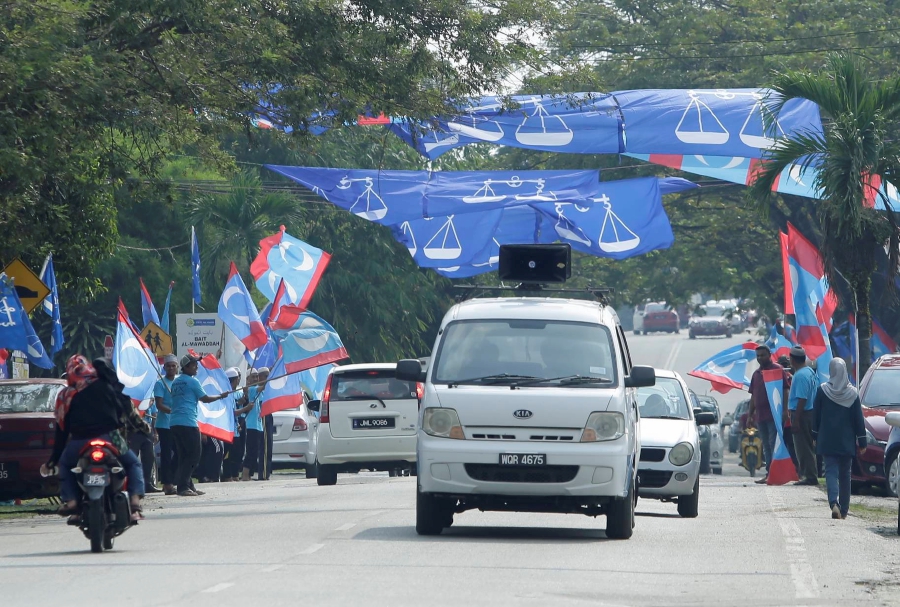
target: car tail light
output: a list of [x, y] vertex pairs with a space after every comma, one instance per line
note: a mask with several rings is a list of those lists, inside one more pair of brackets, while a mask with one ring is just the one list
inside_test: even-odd
[[330, 375], [327, 380], [320, 406], [320, 423], [330, 423], [329, 408], [330, 398], [334, 376]]
[[96, 449], [91, 452], [91, 459], [96, 462], [101, 462], [107, 455], [100, 449]]
[[44, 447], [51, 448], [55, 445], [55, 432], [44, 432]]
[[424, 395], [424, 384], [420, 382], [416, 382], [416, 394], [418, 401], [418, 405], [421, 409], [422, 400]]
[[301, 418], [295, 418], [292, 429], [293, 432], [307, 431], [308, 427], [305, 421]]

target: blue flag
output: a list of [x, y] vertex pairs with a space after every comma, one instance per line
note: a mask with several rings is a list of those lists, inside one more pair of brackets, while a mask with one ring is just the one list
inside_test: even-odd
[[141, 304], [143, 324], [146, 327], [151, 321], [160, 326], [160, 319], [147, 289], [141, 277], [140, 279], [141, 299]]
[[0, 273], [0, 348], [23, 351], [30, 362], [42, 368], [49, 369], [53, 366], [25, 311], [13, 286], [4, 273]]
[[200, 256], [198, 243], [194, 227], [192, 225], [191, 232], [191, 253], [192, 275], [192, 295], [194, 303], [199, 304], [201, 303], [200, 275]]
[[159, 378], [159, 366], [155, 358], [147, 345], [133, 327], [124, 305], [120, 299], [117, 318], [117, 329], [112, 362], [119, 380], [124, 386], [123, 392], [133, 400], [139, 402], [151, 397], [156, 383]]
[[50, 342], [50, 355], [52, 356], [61, 350], [65, 342], [64, 335], [61, 323], [61, 312], [59, 304], [59, 300], [58, 287], [51, 254], [47, 256], [40, 278], [50, 290], [50, 294], [46, 297], [42, 303], [43, 311], [51, 317], [53, 326], [52, 326]]

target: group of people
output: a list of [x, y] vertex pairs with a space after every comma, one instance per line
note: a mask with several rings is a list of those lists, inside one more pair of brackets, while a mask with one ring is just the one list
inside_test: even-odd
[[[205, 493], [195, 487], [194, 478], [201, 482], [248, 481], [256, 474], [259, 480], [268, 479], [271, 473], [273, 424], [272, 416], [260, 416], [263, 392], [270, 370], [264, 367], [249, 373], [244, 389], [240, 389], [241, 373], [235, 366], [225, 371], [230, 383], [230, 390], [215, 396], [208, 396], [196, 377], [200, 359], [189, 354], [179, 360], [170, 354], [164, 358], [164, 374], [154, 387], [154, 401], [147, 414], [160, 447], [159, 480], [166, 495], [195, 496]], [[230, 398], [235, 417], [234, 439], [229, 443], [219, 438], [201, 434], [198, 421], [199, 403], [209, 403]], [[136, 434], [130, 438], [131, 447], [141, 458], [145, 472], [145, 492], [161, 491], [149, 483], [149, 472], [155, 460], [152, 441]]]
[[[829, 362], [829, 381], [819, 383], [815, 370], [808, 363], [805, 350], [799, 346], [792, 347], [787, 361], [773, 362], [770, 348], [764, 344], [756, 347], [756, 357], [759, 367], [751, 378], [748, 422], [758, 428], [762, 440], [768, 474], [775, 450], [778, 428], [775, 423], [781, 424], [783, 437], [799, 477], [795, 484], [818, 486], [819, 458], [823, 461], [829, 505], [833, 519], [845, 519], [849, 510], [851, 481], [851, 466], [854, 457], [865, 452], [867, 441], [862, 409], [858, 391], [850, 382], [845, 362], [837, 357]], [[775, 420], [763, 376], [763, 371], [782, 369], [784, 390], [782, 402], [787, 402], [781, 420]], [[756, 482], [763, 485], [768, 480], [767, 476]]]

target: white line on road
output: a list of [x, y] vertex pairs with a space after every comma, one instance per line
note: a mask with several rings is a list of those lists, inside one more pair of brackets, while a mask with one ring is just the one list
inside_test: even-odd
[[202, 591], [202, 593], [214, 593], [219, 592], [228, 588], [235, 585], [235, 583], [221, 583], [216, 585], [215, 585]]
[[683, 339], [677, 339], [677, 340], [671, 351], [669, 356], [664, 364], [663, 369], [671, 370], [674, 366], [675, 361], [682, 347], [683, 343]]
[[346, 531], [356, 526], [356, 523], [347, 523], [335, 529], [335, 531]]
[[273, 572], [284, 567], [286, 564], [284, 563], [280, 563], [282, 564], [277, 564], [262, 568], [260, 571], [265, 573], [269, 572]]
[[801, 531], [794, 520], [786, 516], [784, 512], [785, 504], [781, 496], [771, 487], [767, 486], [765, 492], [771, 508], [779, 524], [786, 543], [786, 552], [792, 580], [795, 588], [795, 598], [815, 598], [819, 596], [818, 583], [806, 553], [804, 542]]
[[313, 544], [297, 554], [297, 556], [313, 554], [324, 547], [324, 544]]

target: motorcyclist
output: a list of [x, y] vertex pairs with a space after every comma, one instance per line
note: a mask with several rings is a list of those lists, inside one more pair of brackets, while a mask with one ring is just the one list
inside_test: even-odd
[[94, 439], [104, 439], [116, 446], [119, 453], [118, 458], [126, 472], [132, 508], [136, 519], [141, 517], [141, 500], [144, 494], [144, 481], [141, 465], [136, 455], [126, 447], [123, 429], [127, 426], [149, 434], [151, 428], [141, 420], [129, 398], [120, 392], [120, 385], [106, 364], [96, 360], [93, 366], [83, 355], [77, 354], [69, 358], [66, 367], [67, 386], [58, 394], [55, 405], [56, 429], [53, 453], [47, 463], [42, 466], [41, 472], [48, 475], [58, 463], [62, 503], [58, 511], [60, 515], [74, 515], [79, 512], [77, 479], [71, 469], [77, 465], [80, 453], [85, 444]]

